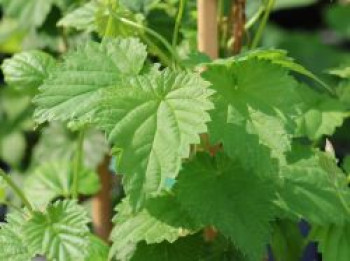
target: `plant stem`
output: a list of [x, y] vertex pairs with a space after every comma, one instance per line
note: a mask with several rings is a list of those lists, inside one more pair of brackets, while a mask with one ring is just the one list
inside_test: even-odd
[[270, 14], [273, 8], [275, 1], [276, 0], [268, 0], [266, 8], [263, 16], [256, 33], [254, 38], [252, 42], [251, 49], [257, 48], [258, 44], [259, 45], [262, 35], [263, 32], [265, 28]]
[[[185, 5], [185, 0], [180, 0], [179, 5], [178, 13], [176, 18], [175, 25], [173, 33], [172, 44], [172, 48], [175, 53], [176, 51], [176, 47], [178, 40], [179, 30], [180, 28], [183, 15], [183, 13]], [[173, 52], [172, 57], [173, 67], [175, 64], [175, 59], [174, 54]]]
[[144, 30], [147, 33], [155, 38], [160, 41], [163, 45], [175, 59], [175, 60], [179, 65], [179, 58], [176, 52], [172, 47], [171, 45], [165, 38], [155, 31], [148, 27], [146, 27], [128, 19], [120, 17], [117, 16], [109, 6], [109, 11], [114, 17], [114, 18], [120, 22], [140, 30]]
[[148, 44], [153, 51], [155, 55], [156, 54], [162, 63], [163, 62], [166, 66], [170, 67], [172, 63], [171, 59], [170, 59], [166, 53], [157, 46], [147, 35], [141, 35], [142, 39], [146, 42], [147, 46]]
[[245, 26], [245, 30], [247, 30], [251, 28], [258, 20], [263, 13], [265, 9], [265, 7], [264, 6], [260, 6], [257, 12], [246, 22]]
[[22, 202], [30, 212], [33, 212], [33, 209], [30, 203], [22, 191], [13, 181], [1, 168], [0, 171], [0, 175], [12, 189], [15, 193], [21, 200]]
[[79, 174], [81, 170], [83, 154], [84, 131], [85, 130], [81, 130], [79, 133], [75, 155], [74, 162], [73, 171], [73, 176], [72, 189], [73, 187], [72, 195], [74, 199], [77, 199], [78, 197], [79, 191], [78, 193], [79, 187]]
[[246, 3], [245, 0], [232, 0], [234, 1], [231, 8], [231, 14], [232, 18], [230, 19], [233, 23], [233, 27], [232, 34], [234, 40], [232, 46], [231, 46], [233, 55], [234, 54], [236, 54], [240, 53], [242, 47], [243, 37], [245, 29], [245, 7]]

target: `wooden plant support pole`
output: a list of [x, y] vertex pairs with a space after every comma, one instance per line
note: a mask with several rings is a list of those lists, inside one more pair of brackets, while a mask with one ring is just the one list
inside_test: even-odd
[[[213, 59], [218, 58], [218, 33], [217, 12], [218, 4], [217, 0], [197, 0], [197, 6], [198, 16], [197, 27], [198, 33], [197, 37], [198, 45], [198, 50], [206, 54]], [[217, 234], [216, 230], [211, 227], [205, 228], [204, 235], [206, 240], [210, 241], [214, 240]], [[208, 135], [206, 134], [202, 134], [202, 140], [208, 145], [210, 150], [212, 154], [215, 154], [216, 149], [210, 147]]]
[[206, 54], [213, 59], [218, 58], [218, 32], [217, 15], [217, 11], [218, 5], [217, 0], [197, 0], [198, 22], [197, 27], [198, 25], [198, 50]]
[[97, 169], [99, 176], [101, 184], [101, 188], [98, 194], [96, 194], [92, 201], [92, 219], [94, 232], [102, 239], [108, 243], [109, 236], [112, 229], [112, 224], [111, 220], [112, 216], [111, 195], [110, 196], [112, 181], [111, 174], [109, 170], [109, 165], [110, 157], [106, 156], [104, 160], [100, 164]]

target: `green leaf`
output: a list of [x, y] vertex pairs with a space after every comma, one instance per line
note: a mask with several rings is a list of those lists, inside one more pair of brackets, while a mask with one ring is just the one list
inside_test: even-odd
[[[72, 167], [69, 161], [58, 161], [54, 162], [47, 162], [40, 165], [26, 178], [24, 188], [25, 193], [32, 203], [39, 206], [47, 204], [54, 199], [61, 196], [66, 197], [72, 196], [71, 195], [73, 180], [73, 172]], [[79, 173], [78, 193], [86, 195], [92, 195], [98, 192], [100, 188], [99, 176], [93, 171], [85, 169], [80, 172]]]
[[22, 160], [25, 153], [26, 143], [25, 137], [22, 133], [18, 131], [15, 131], [1, 138], [0, 145], [0, 155], [3, 160], [12, 166], [15, 167], [19, 166], [21, 161]]
[[165, 242], [159, 244], [155, 244], [147, 245], [144, 243], [139, 244], [135, 252], [130, 261], [142, 261], [146, 260], [159, 261], [187, 261], [202, 260], [201, 257], [204, 248], [203, 239], [197, 235], [193, 235], [195, 236], [191, 236], [179, 239], [173, 243]]
[[312, 140], [316, 140], [320, 138], [324, 135], [330, 135], [334, 133], [336, 128], [341, 126], [346, 118], [350, 116], [350, 114], [347, 110], [346, 106], [342, 104], [339, 100], [332, 98], [324, 94], [320, 94], [309, 88], [305, 87], [300, 89], [300, 96], [303, 101], [301, 108], [303, 113], [296, 119], [297, 124], [296, 135], [299, 136], [306, 136]]
[[317, 2], [317, 0], [276, 0], [276, 2], [274, 6], [274, 9], [281, 9], [294, 8], [301, 7], [305, 6], [310, 5]]
[[66, 15], [57, 22], [58, 27], [59, 26], [66, 27], [70, 27], [74, 28], [78, 30], [84, 30], [88, 32], [96, 31], [95, 20], [95, 15], [98, 9], [98, 3], [94, 1], [91, 1], [79, 7]]
[[[72, 132], [62, 124], [58, 122], [52, 122], [49, 126], [42, 131], [39, 143], [35, 146], [33, 156], [32, 163], [34, 166], [49, 161], [51, 162], [56, 161], [67, 161], [73, 158], [76, 150], [76, 145], [78, 137], [77, 133]], [[84, 141], [83, 145], [84, 165], [87, 168], [92, 169], [96, 169], [103, 160], [109, 149], [106, 139], [102, 133], [92, 128], [90, 128], [85, 130]]]
[[22, 261], [26, 261], [31, 260], [35, 253], [29, 251], [28, 246], [24, 243], [23, 232], [23, 226], [26, 222], [25, 213], [21, 212], [13, 212], [7, 215], [7, 223], [1, 224], [0, 229], [0, 260]]
[[90, 241], [90, 244], [88, 249], [88, 253], [85, 260], [83, 261], [104, 261], [108, 260], [108, 258], [109, 246], [103, 241], [96, 236], [91, 234], [89, 237]]
[[342, 65], [336, 68], [335, 68], [328, 70], [328, 73], [345, 79], [349, 78], [350, 80], [350, 62], [348, 63], [342, 64]]
[[350, 39], [350, 24], [349, 20], [350, 12], [350, 6], [348, 5], [344, 5], [338, 4], [340, 5], [333, 5], [329, 7], [331, 8], [327, 8], [326, 16], [326, 20], [329, 26], [333, 29], [340, 35], [348, 39]]
[[342, 172], [337, 166], [335, 160], [325, 153], [315, 151], [302, 147], [296, 147], [291, 154], [289, 164], [281, 168], [281, 182], [280, 196], [277, 205], [286, 213], [288, 217], [297, 219], [304, 218], [313, 224], [317, 224], [321, 225], [333, 223], [334, 224], [342, 224], [349, 219], [350, 213], [346, 202], [350, 201], [350, 192], [347, 186], [346, 176]]
[[271, 243], [271, 247], [274, 259], [274, 260], [279, 261], [292, 261], [301, 260], [303, 254], [304, 248], [304, 240], [302, 235], [299, 229], [297, 222], [293, 222], [289, 220], [277, 220], [273, 226], [273, 230]]
[[262, 258], [268, 239], [270, 227], [269, 223], [273, 216], [272, 201], [274, 198], [273, 187], [267, 179], [263, 179], [256, 175], [243, 169], [240, 164], [219, 153], [216, 158], [212, 158], [205, 154], [198, 154], [196, 159], [184, 165], [177, 182], [175, 186], [175, 192], [178, 196], [180, 204], [194, 217], [203, 225], [212, 225], [216, 228], [223, 234], [233, 240], [238, 248], [248, 256], [250, 260], [258, 260]]
[[21, 27], [27, 29], [37, 28], [41, 26], [45, 20], [50, 11], [52, 7], [52, 0], [2, 0], [0, 3], [2, 5], [5, 15], [12, 18], [16, 18], [18, 20]]
[[109, 86], [118, 84], [124, 77], [138, 74], [141, 70], [147, 55], [145, 47], [140, 41], [134, 38], [127, 39], [107, 39], [100, 44], [95, 42], [89, 42], [84, 46], [66, 56], [62, 64], [50, 73], [50, 76], [40, 88], [41, 93], [34, 99], [37, 106], [35, 117], [39, 123], [55, 120], [67, 121], [77, 120], [83, 122], [92, 122], [100, 96], [100, 90]]
[[[258, 143], [250, 143], [257, 147], [261, 144], [267, 147], [271, 150], [271, 156], [282, 161], [284, 153], [290, 150], [290, 142], [293, 129], [293, 118], [298, 114], [297, 107], [300, 102], [299, 94], [296, 89], [298, 85], [296, 81], [288, 75], [288, 71], [277, 65], [267, 61], [252, 58], [236, 61], [228, 60], [207, 65], [208, 69], [204, 73], [204, 78], [210, 81], [217, 92], [214, 96], [215, 108], [211, 114], [212, 122], [208, 124], [210, 137], [214, 143], [221, 141], [230, 155], [236, 156], [244, 159], [247, 149], [254, 150], [254, 148], [247, 148], [245, 142], [246, 137], [251, 140], [248, 136], [252, 134], [258, 136]], [[235, 128], [241, 136], [232, 137]], [[233, 143], [231, 139], [235, 139]], [[281, 98], [288, 97], [288, 99]]]
[[113, 244], [112, 248], [110, 252], [110, 257], [117, 255], [116, 256], [118, 260], [124, 260], [129, 253], [124, 249], [128, 250], [131, 245], [135, 245], [140, 242], [143, 241], [148, 244], [161, 243], [159, 242], [165, 241], [172, 243], [179, 238], [188, 235], [199, 228], [186, 211], [182, 210], [181, 207], [174, 196], [169, 195], [165, 195], [160, 197], [154, 198], [147, 201], [146, 206], [141, 212], [134, 214], [129, 204], [128, 200], [124, 201], [121, 205], [117, 207], [117, 213], [114, 219], [115, 226], [112, 232], [111, 237]]
[[25, 239], [25, 244], [30, 250], [32, 252], [46, 256], [48, 260], [63, 261], [84, 260], [89, 244], [89, 230], [87, 226], [88, 220], [85, 210], [74, 201], [70, 201], [58, 201], [53, 204], [48, 206], [45, 212], [34, 212], [30, 220], [24, 225], [23, 232]]
[[350, 112], [350, 80], [345, 80], [340, 83], [337, 89], [337, 94], [341, 102], [343, 102], [347, 107]]
[[347, 223], [342, 226], [332, 225], [322, 227], [320, 226], [313, 226], [309, 238], [314, 241], [318, 242], [318, 248], [322, 255], [322, 261], [335, 261], [333, 260], [341, 261], [348, 261], [350, 256], [349, 242], [350, 234], [350, 225]]
[[291, 71], [305, 76], [310, 78], [314, 80], [323, 86], [327, 88], [324, 82], [321, 81], [318, 77], [301, 65], [297, 63], [296, 63], [294, 59], [290, 57], [288, 57], [288, 53], [286, 50], [276, 49], [270, 49], [266, 50], [262, 49], [260, 50], [253, 50], [243, 54], [240, 58], [242, 60], [254, 58], [257, 58], [261, 60], [265, 60], [269, 61], [274, 64], [280, 65], [282, 67]]
[[109, 36], [110, 37], [115, 37], [120, 36], [124, 37], [133, 36], [140, 34], [140, 30], [125, 23], [121, 21], [124, 20], [130, 21], [136, 24], [142, 25], [143, 16], [139, 15], [136, 15], [131, 12], [121, 4], [117, 1], [111, 2], [104, 1], [106, 2], [101, 2], [97, 11], [95, 14], [95, 22], [99, 35], [103, 37]]
[[350, 155], [348, 155], [344, 158], [342, 166], [345, 171], [349, 176], [350, 174]]
[[0, 203], [4, 202], [6, 199], [6, 194], [7, 184], [3, 178], [3, 177], [0, 176]]
[[5, 80], [7, 84], [23, 88], [35, 88], [39, 87], [48, 76], [50, 71], [52, 70], [56, 63], [53, 57], [43, 52], [34, 50], [15, 54], [12, 58], [4, 60], [2, 65], [2, 69], [4, 74]]
[[108, 89], [104, 92], [100, 110], [97, 116], [97, 123], [102, 129], [106, 130], [110, 141], [114, 146], [122, 151], [119, 169], [124, 175], [123, 182], [127, 193], [130, 197], [131, 204], [137, 208], [141, 206], [145, 198], [154, 194], [158, 194], [166, 185], [167, 180], [175, 178], [180, 168], [182, 159], [189, 157], [190, 144], [196, 144], [200, 142], [199, 134], [207, 132], [206, 123], [210, 119], [207, 111], [213, 107], [208, 98], [213, 92], [207, 88], [209, 84], [200, 78], [198, 74], [172, 72], [166, 70], [158, 74], [151, 74], [126, 80], [120, 86]]

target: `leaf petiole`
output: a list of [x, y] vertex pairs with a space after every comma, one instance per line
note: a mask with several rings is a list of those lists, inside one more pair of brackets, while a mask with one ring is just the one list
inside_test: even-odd
[[72, 195], [74, 199], [77, 199], [78, 197], [79, 183], [79, 173], [81, 170], [83, 155], [84, 132], [84, 131], [85, 130], [81, 130], [78, 137], [76, 151], [73, 164], [73, 170]]
[[13, 181], [1, 168], [0, 170], [0, 175], [12, 189], [15, 193], [21, 200], [22, 202], [25, 206], [31, 213], [33, 212], [33, 208], [32, 206], [22, 191]]

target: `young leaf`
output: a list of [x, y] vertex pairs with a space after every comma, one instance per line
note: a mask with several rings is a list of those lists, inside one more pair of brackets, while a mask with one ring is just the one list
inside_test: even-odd
[[231, 160], [224, 155], [218, 154], [216, 158], [212, 158], [204, 154], [198, 154], [195, 160], [184, 165], [175, 188], [180, 204], [203, 225], [212, 225], [218, 229], [221, 233], [233, 240], [239, 249], [248, 256], [249, 260], [258, 260], [262, 258], [268, 239], [270, 227], [269, 223], [273, 216], [272, 201], [274, 198], [273, 187], [266, 179], [264, 180], [258, 176], [245, 170], [236, 162]]
[[196, 74], [171, 72], [167, 70], [161, 73], [142, 76], [126, 80], [120, 86], [108, 89], [104, 92], [100, 110], [97, 115], [97, 123], [102, 129], [106, 130], [110, 141], [117, 148], [122, 150], [119, 169], [121, 173], [125, 173], [123, 181], [127, 193], [130, 197], [131, 204], [136, 208], [141, 206], [145, 198], [153, 194], [158, 194], [165, 186], [167, 179], [176, 177], [180, 167], [181, 159], [189, 157], [190, 144], [199, 144], [199, 134], [206, 132], [206, 123], [210, 119], [207, 111], [213, 107], [208, 97], [213, 93], [207, 88], [209, 84], [203, 80]]
[[110, 252], [110, 257], [117, 255], [116, 256], [118, 260], [123, 260], [126, 254], [125, 251], [129, 245], [135, 245], [140, 242], [143, 241], [148, 244], [161, 243], [159, 242], [165, 241], [172, 243], [180, 237], [184, 237], [199, 228], [186, 211], [182, 210], [181, 207], [174, 196], [168, 195], [162, 196], [148, 200], [146, 206], [141, 212], [134, 215], [128, 201], [124, 201], [117, 209], [118, 212], [114, 220], [116, 224], [112, 232], [111, 237], [113, 244], [112, 248]]
[[37, 106], [35, 113], [36, 120], [40, 123], [47, 121], [56, 120], [68, 121], [77, 120], [81, 122], [91, 122], [99, 99], [99, 90], [109, 86], [118, 84], [124, 76], [132, 76], [138, 74], [142, 68], [147, 55], [146, 50], [144, 45], [134, 38], [127, 39], [110, 39], [104, 40], [101, 44], [93, 42], [89, 42], [84, 46], [78, 48], [78, 50], [67, 55], [62, 63], [53, 70], [50, 76], [40, 88], [41, 93], [34, 99]]
[[139, 25], [142, 21], [140, 14], [136, 15], [128, 10], [125, 6], [118, 1], [111, 2], [109, 1], [101, 1], [99, 6], [95, 14], [95, 22], [99, 35], [104, 37], [106, 36], [113, 37], [122, 36], [120, 37], [134, 36], [140, 33], [138, 29], [127, 24], [121, 21], [121, 20], [125, 19]]
[[74, 28], [78, 30], [84, 30], [88, 32], [91, 32], [96, 30], [95, 21], [95, 15], [98, 9], [98, 3], [95, 1], [91, 1], [79, 7], [66, 15], [58, 21], [57, 25], [59, 26], [66, 27], [70, 27]]
[[309, 238], [314, 241], [318, 242], [318, 248], [322, 255], [322, 260], [325, 261], [335, 261], [333, 260], [342, 261], [348, 261], [350, 256], [349, 242], [350, 234], [350, 227], [349, 223], [343, 225], [339, 225], [317, 226], [313, 226]]
[[16, 54], [12, 58], [4, 60], [2, 65], [2, 69], [4, 74], [5, 80], [7, 84], [12, 85], [16, 87], [27, 88], [35, 88], [39, 87], [48, 76], [50, 71], [52, 70], [56, 63], [53, 57], [45, 53], [38, 51], [33, 50]]
[[[69, 161], [59, 161], [55, 162], [47, 162], [40, 165], [26, 178], [25, 183], [24, 190], [29, 199], [32, 199], [32, 203], [39, 206], [48, 204], [49, 202], [58, 197], [69, 197], [72, 191], [73, 173], [71, 165]], [[79, 174], [78, 193], [85, 195], [92, 195], [98, 192], [100, 188], [99, 178], [95, 172], [84, 168]]]
[[86, 255], [89, 244], [89, 230], [87, 226], [88, 220], [85, 210], [74, 201], [70, 201], [58, 201], [53, 204], [48, 206], [45, 212], [35, 212], [29, 221], [24, 225], [23, 232], [25, 240], [25, 245], [34, 253], [46, 256], [49, 260], [66, 261], [80, 260]]

